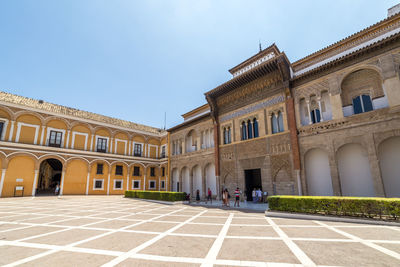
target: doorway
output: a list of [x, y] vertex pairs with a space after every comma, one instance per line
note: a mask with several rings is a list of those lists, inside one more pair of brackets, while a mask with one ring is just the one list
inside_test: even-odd
[[260, 188], [262, 191], [261, 174], [261, 169], [251, 169], [249, 170], [245, 170], [245, 181], [247, 201], [253, 201], [252, 194], [253, 189], [255, 189]]
[[60, 160], [54, 159], [48, 159], [43, 161], [40, 165], [39, 176], [38, 182], [37, 184], [36, 195], [54, 195], [56, 184], [61, 185], [62, 164]]

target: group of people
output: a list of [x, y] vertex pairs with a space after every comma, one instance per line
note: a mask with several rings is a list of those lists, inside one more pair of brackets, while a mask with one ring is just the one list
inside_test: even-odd
[[[230, 207], [230, 199], [231, 197], [227, 188], [225, 188], [222, 192], [222, 197], [223, 203], [222, 201], [222, 206]], [[234, 192], [235, 201], [234, 203], [234, 207], [240, 207], [240, 197], [242, 192], [240, 190], [238, 186]]]
[[[265, 200], [267, 196], [267, 192], [263, 192], [260, 188], [254, 188], [252, 192], [252, 197], [253, 203], [264, 202], [263, 200]], [[263, 197], [264, 195], [264, 199]]]

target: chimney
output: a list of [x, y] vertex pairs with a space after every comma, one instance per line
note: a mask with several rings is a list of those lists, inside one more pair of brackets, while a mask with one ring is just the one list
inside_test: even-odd
[[399, 13], [400, 11], [400, 4], [398, 4], [388, 9], [388, 17], [390, 17], [395, 15]]

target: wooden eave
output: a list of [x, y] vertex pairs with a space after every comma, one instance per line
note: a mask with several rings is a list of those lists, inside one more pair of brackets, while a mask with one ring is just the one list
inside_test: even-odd
[[207, 113], [205, 114], [190, 120], [186, 121], [171, 128], [167, 129], [167, 132], [171, 133], [184, 127], [188, 126], [193, 123], [195, 123], [205, 118], [209, 117], [211, 120], [211, 116], [210, 113]]
[[182, 117], [186, 118], [186, 117], [194, 115], [199, 112], [205, 111], [209, 108], [210, 108], [208, 103], [205, 104], [190, 111], [186, 113], [181, 115]]

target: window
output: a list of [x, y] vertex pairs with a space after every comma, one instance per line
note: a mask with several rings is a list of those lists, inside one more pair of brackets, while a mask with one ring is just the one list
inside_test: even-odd
[[136, 166], [134, 166], [133, 175], [134, 176], [140, 176], [140, 167]]
[[253, 138], [253, 134], [252, 130], [253, 130], [252, 124], [250, 120], [248, 120], [247, 125], [248, 135], [248, 139], [249, 139]]
[[103, 174], [103, 164], [97, 164], [97, 169], [96, 174]]
[[50, 135], [48, 145], [54, 147], [61, 147], [62, 136], [62, 132], [50, 130]]
[[162, 146], [161, 149], [161, 158], [165, 158], [166, 154], [166, 146]]
[[141, 157], [142, 155], [142, 145], [140, 144], [134, 144], [134, 156], [136, 156]]
[[4, 126], [4, 122], [2, 121], [0, 121], [0, 138], [1, 138], [3, 131]]
[[369, 95], [360, 95], [362, 96], [357, 96], [357, 97], [353, 99], [353, 104], [354, 114], [357, 114], [370, 111], [374, 109], [373, 108], [371, 98]]
[[320, 109], [319, 111], [319, 109], [315, 109], [311, 111], [311, 120], [313, 124], [315, 123], [319, 123], [321, 119]]
[[132, 189], [140, 189], [140, 180], [133, 180], [132, 183]]
[[242, 140], [246, 140], [247, 138], [247, 134], [246, 123], [244, 122], [242, 122]]
[[161, 181], [160, 189], [161, 187], [161, 189], [165, 189], [165, 181]]
[[123, 175], [123, 166], [121, 165], [116, 165], [115, 174], [118, 175]]
[[107, 147], [107, 139], [105, 138], [98, 138], [97, 141], [97, 152], [99, 152], [106, 153]]
[[255, 138], [259, 137], [258, 126], [258, 122], [256, 118], [254, 118], [253, 121], [253, 126], [254, 138]]
[[229, 126], [228, 131], [228, 142], [230, 145], [231, 141], [231, 129]]
[[165, 167], [162, 167], [162, 177], [166, 176], [165, 175]]
[[94, 182], [94, 190], [103, 190], [103, 179], [95, 179]]
[[152, 167], [150, 169], [150, 176], [153, 177], [155, 176], [155, 169], [156, 168]]
[[114, 180], [114, 190], [122, 190], [123, 188], [123, 180]]
[[231, 142], [231, 129], [230, 127], [226, 128], [224, 127], [223, 131], [224, 135], [224, 144], [230, 144]]
[[272, 131], [273, 135], [275, 133], [283, 132], [284, 130], [283, 119], [283, 115], [280, 111], [276, 114], [272, 113], [271, 122], [272, 127]]
[[156, 181], [154, 180], [150, 180], [149, 183], [149, 189], [155, 189], [156, 187]]

